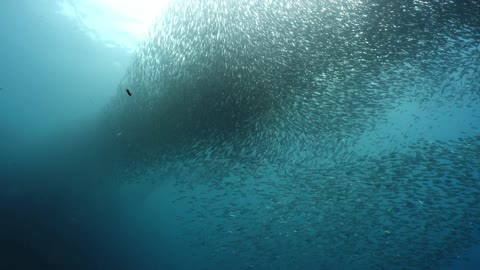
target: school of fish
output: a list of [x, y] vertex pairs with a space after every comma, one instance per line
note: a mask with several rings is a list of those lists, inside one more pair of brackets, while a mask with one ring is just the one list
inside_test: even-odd
[[[109, 150], [123, 157], [118, 161], [125, 168], [118, 176], [133, 182], [171, 183], [177, 192], [170, 207], [180, 207], [176, 218], [182, 241], [187, 242], [192, 256], [207, 258], [200, 269], [436, 269], [454, 259], [461, 251], [480, 242], [480, 15], [480, 2], [476, 1], [284, 0], [204, 0], [180, 0], [169, 3], [136, 52], [115, 97], [105, 110], [105, 120], [112, 136]], [[457, 108], [470, 112], [461, 130], [455, 131], [455, 121], [447, 122], [449, 112]], [[409, 120], [405, 127], [391, 118], [393, 112]], [[430, 130], [445, 130], [455, 135], [442, 137]], [[409, 113], [405, 104], [414, 105], [418, 113]]]

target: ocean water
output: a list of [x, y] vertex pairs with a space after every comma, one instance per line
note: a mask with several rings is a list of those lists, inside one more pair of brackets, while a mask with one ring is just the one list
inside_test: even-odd
[[463, 1], [245, 0], [107, 1], [1, 0], [0, 5], [0, 155], [0, 269], [440, 269], [447, 270], [480, 269], [480, 15], [480, 1]]

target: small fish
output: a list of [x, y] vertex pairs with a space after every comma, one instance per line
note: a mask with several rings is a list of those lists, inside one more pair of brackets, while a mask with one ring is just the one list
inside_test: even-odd
[[132, 95], [129, 89], [127, 87], [126, 91], [129, 96], [133, 96]]

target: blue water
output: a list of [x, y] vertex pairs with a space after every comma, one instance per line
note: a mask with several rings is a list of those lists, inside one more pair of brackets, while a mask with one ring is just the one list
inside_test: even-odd
[[[228, 80], [232, 69], [221, 61], [230, 61], [230, 54], [193, 46], [196, 42], [179, 32], [156, 44], [158, 26], [150, 27], [153, 37], [131, 41], [138, 50], [93, 37], [78, 22], [59, 13], [59, 3], [68, 1], [38, 0], [23, 1], [3, 0], [0, 4], [0, 219], [0, 269], [432, 269], [480, 269], [480, 210], [477, 204], [480, 191], [480, 26], [475, 19], [465, 20], [472, 34], [445, 30], [455, 38], [452, 48], [444, 42], [431, 61], [446, 69], [431, 70], [421, 66], [422, 61], [397, 66], [386, 60], [384, 68], [357, 77], [379, 78], [366, 88], [388, 89], [393, 96], [385, 99], [385, 107], [345, 106], [350, 100], [342, 92], [333, 98], [322, 92], [317, 105], [314, 96], [289, 95], [289, 91], [302, 93], [312, 90], [311, 77], [330, 84], [324, 89], [349, 89], [350, 73], [337, 77], [337, 70], [349, 65], [340, 61], [333, 67], [301, 80], [290, 79], [315, 64], [297, 64], [290, 56], [304, 50], [296, 47], [268, 67], [256, 62], [278, 52], [276, 48], [243, 51], [240, 57], [253, 57], [240, 63], [251, 65], [241, 79]], [[229, 98], [238, 98], [238, 105], [253, 104], [251, 110], [239, 108], [214, 112], [211, 99], [223, 97], [209, 92], [203, 96], [205, 88], [217, 90], [218, 85], [233, 90], [245, 88]], [[255, 96], [258, 103], [243, 100], [240, 94], [270, 87], [279, 91], [277, 95]], [[158, 98], [155, 93], [163, 87], [185, 90], [180, 98], [176, 95]], [[184, 73], [173, 70], [170, 78], [161, 61], [170, 62]], [[199, 22], [209, 24], [203, 17], [208, 12], [177, 23]], [[358, 102], [377, 99], [358, 89]], [[446, 2], [454, 10], [465, 10], [461, 3]], [[184, 48], [184, 58], [169, 52]], [[268, 39], [252, 37], [255, 42], [270, 44]], [[227, 49], [252, 46], [238, 42]], [[480, 10], [478, 3], [470, 0], [471, 10]], [[124, 93], [125, 88], [132, 88], [132, 98]], [[451, 59], [445, 51], [459, 51]], [[272, 17], [272, 28], [282, 19]], [[167, 52], [156, 58], [155, 49]], [[282, 68], [286, 58], [291, 68]], [[419, 51], [419, 58], [431, 52]], [[432, 10], [437, 10], [437, 3], [432, 1]], [[245, 12], [259, 8], [253, 4]], [[232, 4], [232, 11], [243, 10]], [[182, 118], [191, 109], [195, 113]], [[464, 37], [465, 47], [458, 47]]]

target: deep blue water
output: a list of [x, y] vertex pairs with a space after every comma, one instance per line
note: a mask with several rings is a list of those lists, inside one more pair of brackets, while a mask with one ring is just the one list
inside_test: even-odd
[[[0, 1], [0, 211], [0, 269], [450, 269], [480, 269], [480, 24], [474, 15], [480, 6], [475, 0], [465, 4], [450, 2], [405, 3], [406, 14], [413, 4], [425, 8], [419, 16], [417, 47], [410, 47], [408, 19], [395, 21], [397, 42], [380, 30], [361, 26], [388, 24], [388, 19], [371, 14], [372, 23], [359, 15], [379, 7], [378, 14], [394, 14], [403, 8], [380, 1], [367, 1], [364, 6], [346, 2], [280, 1], [293, 10], [263, 1], [247, 6], [221, 1], [177, 1], [183, 12], [167, 9], [163, 23], [151, 27], [151, 33], [134, 52], [121, 46], [107, 46], [104, 40], [91, 38], [77, 23], [58, 13], [58, 2], [52, 0], [26, 1]], [[322, 29], [315, 12], [322, 6], [329, 10]], [[336, 7], [344, 7], [352, 26], [343, 20]], [[354, 34], [362, 29], [368, 44], [356, 40]], [[132, 90], [132, 97], [125, 94], [125, 87]], [[306, 20], [305, 27], [295, 25]]]

